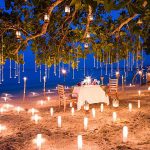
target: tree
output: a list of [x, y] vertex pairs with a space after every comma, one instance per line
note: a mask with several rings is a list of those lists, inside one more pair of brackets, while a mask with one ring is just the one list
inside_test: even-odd
[[[129, 52], [133, 52], [139, 58], [142, 42], [147, 51], [150, 51], [147, 42], [150, 25], [149, 21], [150, 19], [150, 9], [148, 0], [109, 0], [5, 0], [5, 9], [0, 9], [0, 35], [2, 40], [1, 45], [2, 49], [1, 56], [1, 62], [2, 64], [8, 57], [23, 64], [21, 51], [24, 51], [29, 44], [36, 56], [36, 63], [39, 64], [43, 63], [48, 65], [50, 67], [53, 63], [57, 64], [62, 61], [62, 62], [67, 63], [71, 62], [73, 67], [77, 67], [77, 59], [85, 57], [88, 53], [93, 53], [97, 59], [108, 62], [108, 58], [111, 54], [110, 62], [114, 62], [118, 59], [122, 59], [127, 57]], [[113, 10], [117, 13], [119, 13], [119, 17], [113, 18], [112, 12]], [[85, 43], [88, 43], [88, 48], [83, 48]], [[65, 13], [65, 8], [69, 10]], [[46, 20], [43, 19], [45, 15]], [[16, 31], [18, 35], [16, 38]]]

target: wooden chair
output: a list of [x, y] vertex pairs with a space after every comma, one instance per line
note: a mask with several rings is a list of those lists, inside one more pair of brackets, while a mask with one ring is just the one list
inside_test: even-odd
[[116, 96], [117, 99], [118, 97], [118, 79], [109, 79], [109, 87], [108, 94], [110, 97], [115, 96]]
[[59, 108], [61, 106], [61, 102], [63, 102], [64, 106], [64, 111], [66, 111], [66, 106], [67, 102], [73, 102], [71, 103], [77, 102], [77, 97], [70, 97], [72, 96], [68, 97], [65, 95], [65, 90], [63, 85], [58, 85], [58, 89], [59, 101]]

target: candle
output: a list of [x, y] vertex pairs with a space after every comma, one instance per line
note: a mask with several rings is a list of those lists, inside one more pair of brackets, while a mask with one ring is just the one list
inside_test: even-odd
[[100, 111], [103, 112], [104, 110], [104, 106], [105, 105], [101, 104]]
[[54, 115], [54, 111], [53, 108], [50, 108], [50, 113], [52, 117]]
[[129, 127], [125, 126], [123, 128], [123, 142], [127, 142], [128, 136], [128, 128]]
[[71, 101], [70, 103], [70, 107], [72, 107], [73, 106]]
[[41, 100], [37, 103], [40, 104], [42, 107], [45, 103], [45, 101]]
[[129, 103], [128, 108], [129, 106], [129, 110], [131, 113], [132, 109], [132, 103]]
[[32, 108], [28, 110], [29, 113], [33, 113], [31, 114], [33, 115], [38, 112], [40, 111], [36, 110], [38, 109]]
[[113, 112], [113, 117], [112, 115], [113, 119], [113, 122], [116, 122], [117, 118], [117, 113], [115, 112]]
[[82, 135], [78, 135], [77, 140], [78, 146], [78, 150], [82, 150], [82, 146], [83, 144], [82, 139]]
[[0, 124], [0, 133], [5, 130], [6, 130], [6, 126]]
[[92, 108], [92, 115], [94, 119], [96, 115], [96, 112], [94, 108]]
[[74, 115], [74, 111], [75, 112], [73, 107], [72, 106], [71, 111], [72, 117]]
[[140, 100], [138, 100], [138, 108], [140, 108]]
[[46, 141], [44, 140], [46, 139], [42, 138], [42, 134], [37, 134], [36, 138], [32, 141], [36, 144], [38, 150], [41, 150], [42, 144]]
[[140, 90], [138, 92], [140, 98], [141, 94], [141, 91]]
[[51, 98], [49, 97], [47, 97], [47, 98], [49, 102]]
[[22, 107], [18, 106], [15, 108], [15, 112], [16, 110], [18, 114], [22, 111], [24, 111], [24, 109]]
[[36, 122], [34, 123], [37, 124], [40, 119], [41, 121], [41, 117], [38, 115], [36, 114], [31, 117], [31, 119]]
[[0, 110], [0, 114], [2, 114], [7, 110], [5, 108], [1, 107]]
[[88, 118], [86, 117], [84, 117], [84, 130], [87, 130], [88, 124]]
[[62, 121], [61, 116], [58, 116], [58, 127], [61, 127], [62, 125]]

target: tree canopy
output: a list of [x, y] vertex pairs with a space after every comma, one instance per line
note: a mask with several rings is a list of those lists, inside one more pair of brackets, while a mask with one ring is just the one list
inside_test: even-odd
[[131, 52], [138, 58], [140, 58], [140, 52], [143, 48], [148, 53], [150, 53], [149, 37], [150, 29], [150, 0], [5, 0], [5, 8], [0, 8], [0, 38], [1, 36], [0, 49], [1, 63], [5, 63], [5, 59], [9, 58], [23, 64], [22, 53], [26, 48], [27, 46], [31, 46], [32, 51], [35, 53], [37, 64], [46, 64], [50, 67], [53, 63], [57, 64], [60, 62], [67, 63], [71, 63], [74, 68], [78, 65], [78, 58], [85, 58], [87, 54], [92, 53], [94, 54], [95, 58], [101, 61], [111, 63], [116, 61], [119, 59], [125, 59], [128, 57], [128, 53]]

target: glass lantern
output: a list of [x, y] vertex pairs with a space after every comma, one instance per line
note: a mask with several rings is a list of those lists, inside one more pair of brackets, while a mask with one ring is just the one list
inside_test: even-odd
[[44, 15], [44, 20], [45, 22], [49, 22], [49, 15], [47, 14]]
[[70, 13], [70, 8], [71, 7], [67, 6], [65, 8], [65, 13]]
[[16, 31], [16, 35], [17, 39], [20, 39], [21, 35], [21, 32], [20, 31]]
[[88, 48], [88, 43], [85, 43], [84, 46], [84, 48]]
[[118, 101], [115, 97], [115, 99], [113, 99], [112, 103], [113, 107], [117, 108], [118, 106], [119, 108], [119, 99]]

